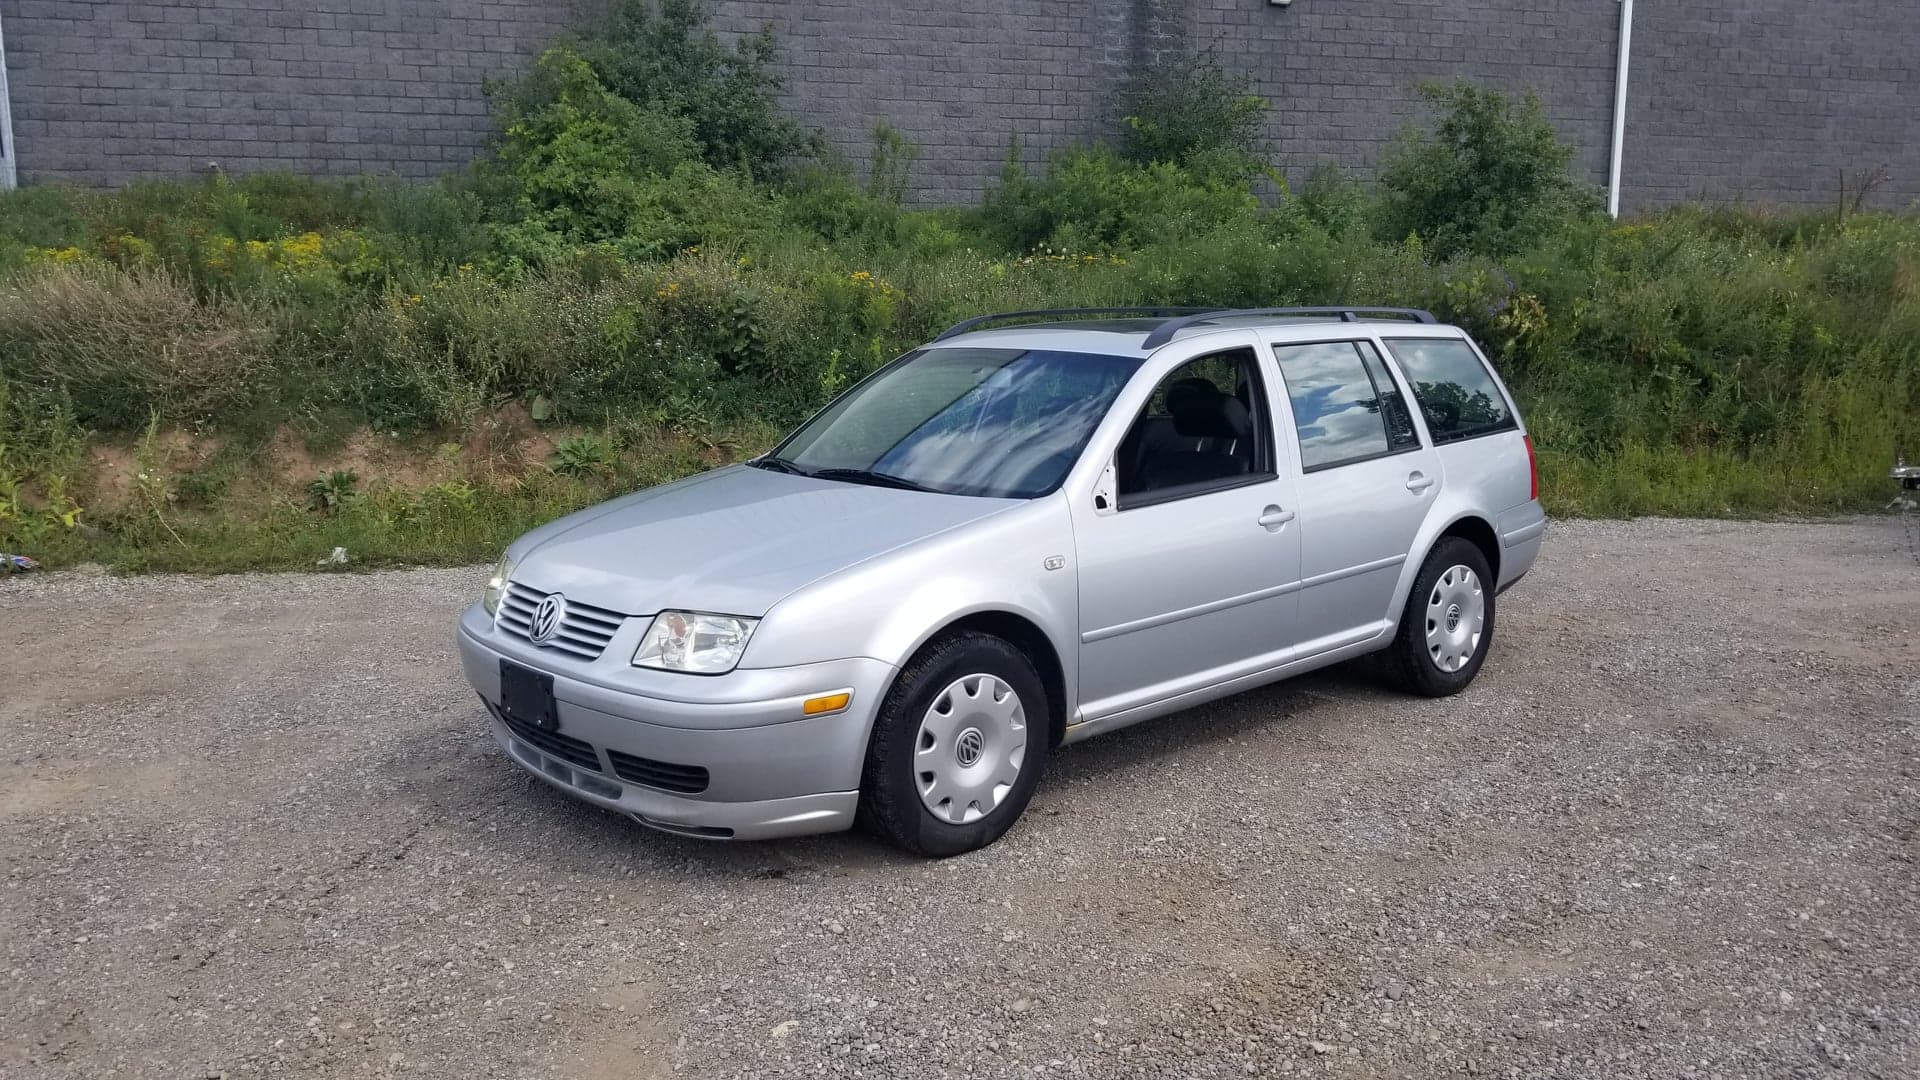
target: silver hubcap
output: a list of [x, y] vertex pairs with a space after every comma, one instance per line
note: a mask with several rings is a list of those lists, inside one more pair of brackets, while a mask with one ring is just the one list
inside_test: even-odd
[[1027, 745], [1026, 719], [1020, 698], [1006, 682], [990, 674], [971, 674], [955, 680], [936, 697], [922, 720], [915, 744], [914, 767], [917, 787], [924, 805], [936, 818], [954, 825], [978, 821], [999, 806], [1019, 776]]
[[1439, 670], [1449, 673], [1456, 672], [1465, 667], [1479, 650], [1484, 632], [1486, 605], [1481, 583], [1474, 571], [1463, 565], [1455, 565], [1444, 572], [1437, 581], [1428, 599], [1426, 614], [1426, 644], [1430, 658]]

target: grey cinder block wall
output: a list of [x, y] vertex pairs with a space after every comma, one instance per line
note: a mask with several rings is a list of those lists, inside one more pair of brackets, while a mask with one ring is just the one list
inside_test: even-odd
[[101, 184], [203, 171], [211, 162], [231, 171], [281, 170], [336, 176], [374, 172], [420, 177], [457, 167], [482, 150], [490, 127], [482, 89], [485, 79], [510, 72], [572, 23], [573, 10], [551, 0], [0, 0], [18, 164], [22, 181], [63, 180]]
[[[1459, 78], [1539, 93], [1557, 127], [1579, 148], [1578, 165], [1596, 184], [1605, 180], [1619, 17], [1619, 0], [1203, 0], [717, 0], [715, 25], [727, 34], [772, 25], [781, 40], [790, 84], [787, 106], [862, 161], [874, 122], [887, 120], [923, 148], [914, 194], [925, 202], [971, 202], [992, 183], [1014, 135], [1031, 163], [1063, 144], [1112, 133], [1117, 93], [1132, 69], [1158, 55], [1211, 46], [1275, 103], [1269, 130], [1277, 164], [1296, 179], [1325, 159], [1367, 176], [1396, 131], [1420, 114], [1419, 82]], [[324, 175], [387, 173], [419, 177], [457, 167], [483, 148], [488, 129], [482, 82], [511, 71], [582, 16], [567, 0], [1, 0], [21, 177], [103, 184], [192, 173], [215, 161], [230, 171], [281, 169]], [[1637, 6], [1622, 200], [1630, 211], [1698, 196], [1828, 205], [1865, 175], [1886, 168], [1872, 203], [1902, 206], [1920, 197], [1920, 10], [1907, 0], [1702, 0], [1683, 4], [1642, 0]]]

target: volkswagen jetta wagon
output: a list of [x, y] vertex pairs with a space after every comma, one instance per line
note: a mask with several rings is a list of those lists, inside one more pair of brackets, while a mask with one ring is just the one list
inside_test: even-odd
[[1531, 445], [1509, 392], [1469, 336], [1420, 310], [1298, 309], [1029, 312], [972, 319], [860, 381], [763, 457], [609, 501], [538, 528], [513, 543], [457, 631], [464, 668], [508, 757], [549, 784], [659, 829], [697, 837], [755, 839], [845, 829], [860, 820], [906, 850], [944, 857], [993, 843], [1028, 805], [1052, 748], [1364, 654], [1378, 653], [1394, 679], [1416, 695], [1449, 696], [1472, 682], [1493, 642], [1497, 594], [1529, 571], [1545, 532]]

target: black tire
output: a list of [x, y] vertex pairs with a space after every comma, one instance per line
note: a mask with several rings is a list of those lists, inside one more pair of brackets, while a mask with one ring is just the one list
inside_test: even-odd
[[[1471, 683], [1482, 665], [1492, 644], [1495, 627], [1495, 583], [1484, 554], [1476, 544], [1458, 537], [1445, 537], [1432, 549], [1415, 580], [1394, 640], [1382, 657], [1385, 669], [1393, 682], [1405, 691], [1422, 696], [1441, 697], [1459, 693]], [[1462, 566], [1477, 577], [1484, 614], [1479, 641], [1464, 664], [1451, 671], [1436, 659], [1428, 640], [1429, 605], [1442, 587], [1442, 578]]]
[[[859, 819], [868, 830], [911, 853], [926, 857], [943, 858], [985, 847], [1005, 833], [1024, 810], [1040, 780], [1050, 743], [1050, 708], [1045, 688], [1027, 657], [1008, 642], [984, 633], [964, 632], [939, 639], [922, 649], [902, 670], [880, 708], [869, 743], [861, 790]], [[955, 824], [935, 816], [922, 799], [915, 771], [915, 744], [921, 737], [922, 722], [939, 697], [957, 681], [976, 674], [996, 676], [1017, 694], [1027, 739], [1016, 777], [998, 805], [976, 820]]]

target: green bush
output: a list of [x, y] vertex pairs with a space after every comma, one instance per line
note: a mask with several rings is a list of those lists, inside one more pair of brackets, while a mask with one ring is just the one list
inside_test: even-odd
[[1140, 165], [1173, 164], [1232, 179], [1246, 178], [1265, 158], [1264, 126], [1270, 103], [1255, 92], [1251, 78], [1228, 70], [1213, 51], [1167, 55], [1142, 68], [1122, 94], [1123, 133], [1119, 152], [1128, 160]]
[[707, 27], [709, 8], [701, 0], [612, 0], [603, 25], [576, 47], [608, 89], [630, 102], [684, 119], [704, 161], [718, 170], [742, 169], [761, 182], [783, 178], [794, 164], [818, 152], [823, 140], [779, 111], [775, 103], [784, 85], [776, 67], [777, 48], [770, 31], [742, 37], [729, 49]]
[[997, 239], [1004, 250], [1027, 251], [1043, 247], [1074, 253], [1106, 253], [1195, 238], [1237, 219], [1252, 219], [1259, 207], [1246, 181], [1167, 162], [1138, 166], [1102, 148], [1081, 148], [1057, 154], [1040, 177], [1032, 177], [1011, 157], [997, 187], [989, 194], [981, 213], [982, 228]]
[[1536, 96], [1530, 92], [1518, 102], [1497, 91], [1461, 82], [1421, 88], [1441, 114], [1431, 134], [1407, 130], [1382, 164], [1380, 172], [1381, 203], [1379, 217], [1383, 238], [1391, 242], [1417, 235], [1433, 256], [1443, 259], [1463, 251], [1498, 256], [1511, 254], [1537, 240], [1566, 216], [1596, 210], [1598, 199], [1568, 171], [1574, 152], [1548, 122]]
[[572, 241], [588, 242], [623, 237], [652, 190], [650, 182], [696, 157], [691, 120], [659, 105], [639, 105], [611, 91], [584, 58], [561, 48], [542, 53], [528, 76], [495, 93], [501, 126], [495, 148], [498, 194], [508, 201], [506, 211]]

